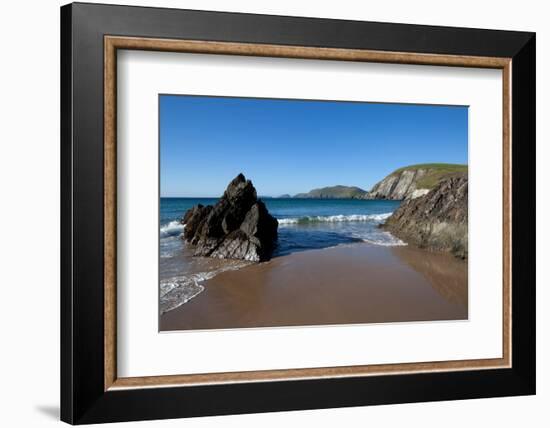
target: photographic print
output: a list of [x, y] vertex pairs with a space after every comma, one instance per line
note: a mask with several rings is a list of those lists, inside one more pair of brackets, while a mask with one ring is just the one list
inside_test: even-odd
[[159, 330], [165, 331], [458, 320], [468, 319], [468, 106], [400, 104], [315, 100], [249, 98], [160, 94], [159, 103], [160, 198], [159, 251]]

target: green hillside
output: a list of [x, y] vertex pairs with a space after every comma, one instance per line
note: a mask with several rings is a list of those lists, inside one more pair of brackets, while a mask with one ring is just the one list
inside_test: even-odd
[[420, 164], [412, 165], [400, 168], [394, 171], [390, 176], [397, 175], [406, 170], [410, 171], [421, 170], [427, 170], [427, 173], [421, 177], [416, 182], [416, 188], [421, 189], [432, 189], [441, 179], [454, 174], [468, 172], [468, 166], [461, 164], [435, 163], [427, 163], [425, 164]]

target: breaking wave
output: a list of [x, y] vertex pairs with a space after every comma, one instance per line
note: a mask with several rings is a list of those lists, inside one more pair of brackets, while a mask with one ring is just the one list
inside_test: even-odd
[[160, 229], [160, 236], [161, 238], [165, 238], [173, 236], [178, 236], [182, 234], [184, 229], [184, 225], [179, 222], [180, 221], [175, 220], [171, 221], [167, 224], [163, 225]]
[[341, 222], [365, 222], [369, 221], [374, 222], [381, 222], [389, 217], [393, 213], [374, 214], [367, 214], [341, 215], [319, 216], [309, 216], [290, 218], [286, 218], [278, 219], [279, 225], [311, 223], [319, 223], [328, 222], [332, 223]]

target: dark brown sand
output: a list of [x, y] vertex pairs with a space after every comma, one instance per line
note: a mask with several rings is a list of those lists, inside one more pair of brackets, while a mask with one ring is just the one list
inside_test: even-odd
[[216, 329], [262, 327], [371, 323], [468, 319], [467, 263], [447, 254], [435, 253], [409, 247], [384, 247], [367, 244], [356, 244], [293, 254], [273, 259], [268, 262], [249, 266], [236, 271], [225, 272], [203, 283], [205, 290], [192, 300], [173, 310], [162, 315], [160, 319], [160, 330]]

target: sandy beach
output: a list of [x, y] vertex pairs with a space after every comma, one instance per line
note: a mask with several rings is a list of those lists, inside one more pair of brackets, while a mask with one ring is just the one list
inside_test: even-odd
[[190, 301], [160, 316], [160, 331], [198, 329], [216, 329], [372, 323], [468, 319], [467, 263], [448, 254], [431, 252], [407, 246], [383, 246], [359, 243], [297, 253], [275, 258], [267, 262], [251, 265], [238, 270], [224, 272], [203, 283], [205, 290]]

